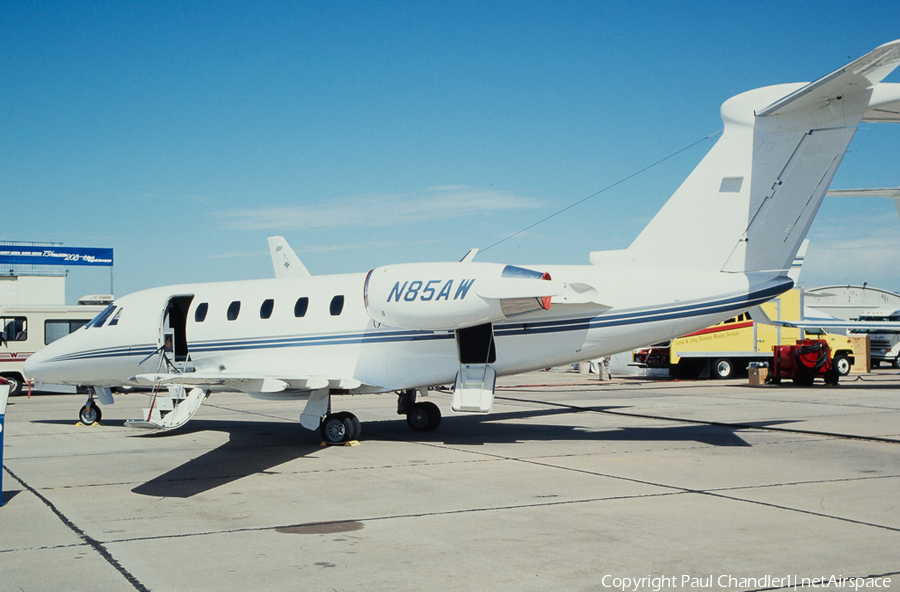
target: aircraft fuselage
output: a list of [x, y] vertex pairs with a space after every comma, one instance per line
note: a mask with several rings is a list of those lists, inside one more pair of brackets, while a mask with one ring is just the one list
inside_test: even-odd
[[[364, 273], [290, 279], [255, 280], [169, 286], [142, 291], [117, 299], [106, 319], [48, 346], [30, 362], [29, 373], [43, 382], [111, 387], [135, 384], [133, 376], [162, 370], [160, 347], [173, 363], [191, 362], [189, 370], [347, 378], [361, 382], [352, 392], [381, 392], [452, 383], [461, 365], [455, 330], [420, 330], [389, 327], [372, 318], [364, 305]], [[598, 285], [602, 309], [595, 304], [563, 304], [493, 323], [496, 357], [491, 365], [500, 376], [603, 356], [662, 341], [706, 326], [789, 289], [793, 283], [784, 277], [754, 287], [747, 276], [735, 274], [705, 274], [656, 270], [652, 273], [588, 266], [527, 266], [547, 272], [557, 281]], [[420, 299], [431, 281], [435, 298], [447, 280], [425, 277], [417, 294]], [[416, 303], [394, 295], [400, 305]], [[438, 312], [444, 301], [432, 302]], [[478, 299], [473, 289], [465, 298]], [[166, 337], [175, 342], [164, 348]]]

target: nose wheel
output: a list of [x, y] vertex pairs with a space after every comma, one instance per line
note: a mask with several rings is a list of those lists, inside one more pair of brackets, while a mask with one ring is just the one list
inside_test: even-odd
[[84, 425], [91, 425], [101, 420], [102, 414], [101, 410], [93, 400], [93, 398], [89, 398], [86, 404], [79, 410], [79, 421]]

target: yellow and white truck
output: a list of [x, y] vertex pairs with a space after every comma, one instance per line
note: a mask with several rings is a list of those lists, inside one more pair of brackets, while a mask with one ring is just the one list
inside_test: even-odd
[[[653, 368], [668, 368], [672, 376], [688, 378], [730, 378], [745, 372], [751, 362], [773, 362], [773, 345], [793, 345], [797, 340], [812, 336], [829, 341], [834, 366], [842, 376], [848, 374], [856, 359], [854, 340], [843, 335], [815, 332], [811, 330], [775, 326], [756, 321], [746, 312], [711, 327], [674, 339], [667, 344], [662, 344], [634, 353], [634, 361], [640, 365]], [[803, 294], [801, 289], [793, 289], [762, 305], [762, 309], [770, 319], [778, 321], [799, 320], [803, 318]]]

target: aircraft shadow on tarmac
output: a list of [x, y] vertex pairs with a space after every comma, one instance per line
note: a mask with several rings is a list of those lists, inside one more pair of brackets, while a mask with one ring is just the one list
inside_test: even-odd
[[[736, 433], [743, 430], [787, 423], [792, 420], [750, 422], [732, 425], [699, 423], [685, 425], [649, 427], [620, 427], [598, 431], [573, 423], [564, 425], [527, 423], [513, 423], [518, 419], [608, 411], [622, 407], [594, 407], [574, 409], [570, 408], [561, 409], [491, 413], [487, 415], [464, 415], [446, 418], [439, 429], [432, 433], [415, 433], [403, 430], [403, 420], [364, 422], [363, 436], [379, 436], [397, 440], [438, 442], [449, 445], [510, 444], [527, 441], [613, 441], [694, 442], [717, 446], [751, 446]], [[635, 420], [622, 417], [622, 423]], [[642, 422], [647, 419], [635, 418]]]
[[[488, 415], [461, 415], [445, 417], [436, 432], [411, 432], [403, 419], [364, 421], [361, 440], [376, 439], [413, 442], [418, 441], [463, 446], [494, 444], [512, 444], [530, 441], [632, 442], [695, 442], [713, 446], [751, 446], [737, 433], [743, 430], [787, 423], [791, 420], [750, 422], [738, 425], [702, 424], [620, 427], [598, 431], [579, 425], [578, 416], [585, 413], [612, 411], [623, 407], [592, 407], [524, 410], [492, 413]], [[264, 474], [275, 467], [322, 450], [318, 434], [304, 430], [295, 422], [226, 421], [195, 419], [182, 428], [169, 432], [134, 433], [122, 420], [103, 420], [103, 427], [116, 427], [146, 439], [162, 439], [209, 431], [229, 433], [227, 442], [132, 489], [137, 494], [158, 497], [188, 498], [254, 474]], [[534, 419], [570, 416], [567, 423], [534, 423]], [[34, 423], [72, 425], [70, 421], [42, 420]], [[643, 421], [647, 419], [622, 417], [621, 422]]]
[[[475, 445], [513, 443], [532, 441], [627, 442], [639, 441], [662, 442], [696, 442], [714, 446], [751, 446], [737, 434], [742, 430], [784, 423], [789, 421], [769, 421], [730, 425], [714, 424], [662, 425], [658, 427], [622, 427], [597, 431], [578, 425], [535, 423], [534, 419], [546, 418], [617, 409], [613, 407], [598, 407], [589, 409], [548, 409], [493, 413], [489, 415], [445, 417], [437, 431], [428, 433], [411, 432], [403, 418], [364, 422], [361, 440], [378, 440], [438, 442], [450, 445]], [[203, 420], [197, 418], [188, 425], [172, 432], [144, 434], [147, 439], [166, 439], [180, 435], [209, 431], [229, 433], [229, 441], [132, 489], [137, 494], [158, 497], [188, 498], [251, 475], [268, 473], [272, 468], [323, 450], [318, 434], [304, 430], [296, 423]], [[103, 422], [105, 426], [124, 426], [124, 421]], [[522, 424], [516, 420], [533, 420]], [[623, 422], [634, 420], [622, 417]]]
[[194, 420], [189, 425], [175, 431], [147, 434], [143, 436], [151, 439], [164, 438], [198, 432], [213, 431], [225, 432], [230, 435], [227, 442], [147, 482], [132, 489], [133, 493], [157, 497], [172, 497], [187, 498], [254, 474], [265, 474], [272, 468], [321, 450], [320, 441], [314, 434], [303, 429], [296, 423], [264, 423], [206, 420]]

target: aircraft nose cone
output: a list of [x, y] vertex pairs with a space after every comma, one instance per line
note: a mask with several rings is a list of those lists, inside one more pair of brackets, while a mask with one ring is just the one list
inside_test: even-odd
[[35, 382], [54, 383], [58, 373], [57, 369], [49, 360], [52, 353], [52, 347], [47, 347], [31, 355], [25, 362], [23, 366], [23, 372], [26, 378]]
[[43, 350], [33, 354], [24, 362], [23, 371], [27, 378], [43, 382], [42, 376], [45, 365], [44, 363], [46, 356]]

